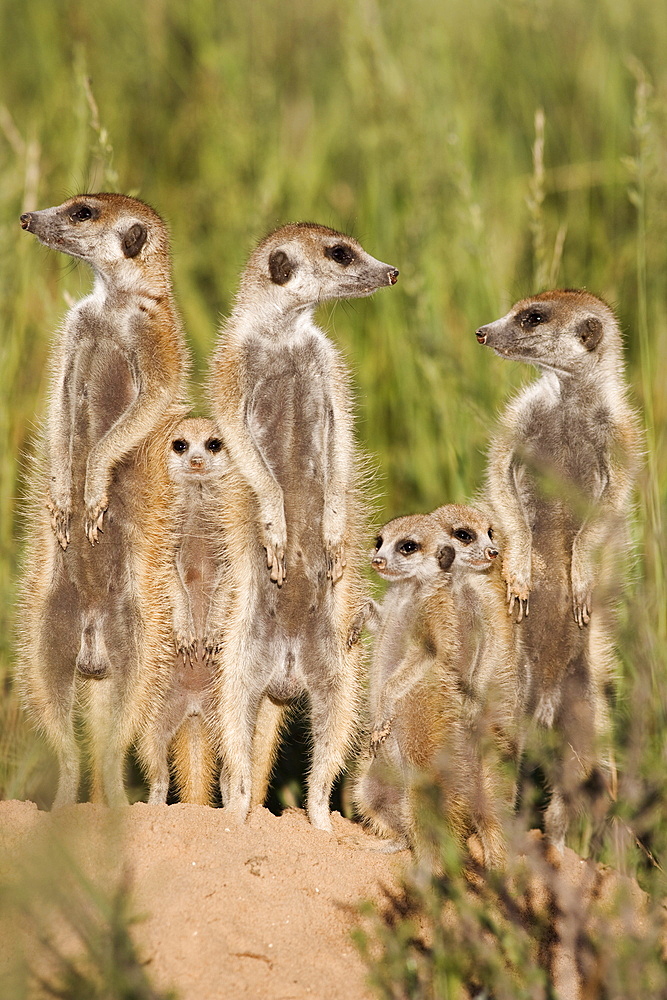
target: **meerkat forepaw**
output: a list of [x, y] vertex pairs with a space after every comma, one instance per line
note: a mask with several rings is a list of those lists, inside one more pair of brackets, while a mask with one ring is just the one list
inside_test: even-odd
[[70, 542], [70, 520], [71, 512], [69, 508], [62, 507], [52, 502], [47, 502], [45, 507], [49, 510], [51, 525], [52, 529], [60, 546], [65, 550]]
[[181, 655], [184, 666], [188, 662], [192, 665], [197, 659], [197, 639], [193, 632], [187, 631], [176, 631], [174, 634], [174, 643], [177, 653]]
[[342, 542], [337, 544], [325, 545], [326, 570], [327, 578], [331, 580], [333, 584], [337, 583], [343, 576], [343, 571], [347, 564], [346, 560], [344, 546]]
[[102, 527], [105, 514], [108, 508], [108, 501], [105, 496], [99, 502], [86, 505], [85, 524], [85, 532], [89, 541], [93, 546], [98, 540], [98, 535], [103, 533]]
[[203, 642], [204, 660], [207, 665], [213, 662], [220, 652], [222, 648], [222, 633], [218, 631], [214, 631], [205, 636]]
[[530, 584], [524, 578], [514, 574], [509, 574], [505, 577], [507, 586], [506, 597], [508, 605], [508, 615], [514, 616], [516, 607], [516, 621], [521, 622], [524, 617], [528, 617], [529, 613]]
[[592, 596], [590, 588], [585, 586], [575, 586], [573, 581], [573, 612], [574, 618], [579, 627], [583, 628], [590, 622], [591, 612]]
[[373, 757], [376, 756], [381, 746], [386, 740], [391, 733], [392, 719], [387, 719], [375, 725], [370, 737], [370, 751]]

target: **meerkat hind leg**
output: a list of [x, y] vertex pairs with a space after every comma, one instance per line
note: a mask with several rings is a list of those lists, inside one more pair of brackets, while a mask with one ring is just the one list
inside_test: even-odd
[[264, 696], [258, 711], [253, 742], [251, 807], [264, 804], [268, 790], [270, 780], [280, 741], [280, 732], [288, 712], [286, 705], [273, 702], [270, 698]]
[[345, 755], [354, 724], [353, 707], [355, 703], [353, 682], [341, 669], [335, 683], [331, 684], [326, 681], [320, 685], [313, 685], [310, 690], [310, 710], [312, 741], [312, 763], [308, 779], [307, 812], [311, 824], [317, 829], [332, 832], [329, 801], [334, 780], [344, 767]]

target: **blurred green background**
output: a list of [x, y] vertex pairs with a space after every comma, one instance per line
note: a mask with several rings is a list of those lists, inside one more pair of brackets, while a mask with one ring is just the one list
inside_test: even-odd
[[352, 233], [374, 255], [400, 268], [400, 282], [371, 299], [324, 308], [319, 318], [347, 356], [356, 387], [359, 437], [373, 460], [378, 519], [468, 498], [480, 487], [488, 439], [503, 402], [532, 372], [478, 347], [474, 328], [500, 315], [519, 297], [550, 286], [584, 286], [607, 299], [618, 311], [626, 337], [629, 376], [647, 425], [647, 458], [638, 493], [635, 574], [628, 592], [621, 650], [623, 669], [616, 709], [619, 758], [643, 776], [627, 793], [629, 815], [641, 812], [664, 772], [666, 605], [662, 525], [666, 497], [667, 351], [667, 17], [655, 0], [383, 0], [187, 0], [0, 0], [0, 191], [1, 427], [4, 449], [0, 472], [0, 668], [4, 681], [0, 778], [3, 794], [48, 800], [49, 759], [21, 718], [11, 683], [13, 598], [21, 543], [20, 505], [30, 439], [43, 412], [49, 343], [70, 302], [88, 291], [90, 272], [41, 247], [18, 227], [20, 212], [57, 204], [78, 191], [113, 189], [140, 196], [166, 217], [172, 231], [176, 294], [201, 375], [221, 316], [227, 313], [244, 260], [257, 239], [281, 222], [309, 219]]

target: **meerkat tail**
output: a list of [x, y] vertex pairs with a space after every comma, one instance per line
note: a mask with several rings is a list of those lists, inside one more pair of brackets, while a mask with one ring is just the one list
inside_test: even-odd
[[201, 716], [191, 716], [184, 721], [173, 740], [173, 768], [181, 802], [202, 805], [211, 805], [214, 782], [215, 747]]

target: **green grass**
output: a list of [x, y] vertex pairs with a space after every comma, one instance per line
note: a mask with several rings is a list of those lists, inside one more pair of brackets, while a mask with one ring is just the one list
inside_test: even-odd
[[102, 0], [98, 3], [0, 0], [0, 319], [0, 429], [5, 449], [0, 470], [0, 670], [5, 686], [0, 776], [5, 793], [48, 799], [51, 777], [44, 754], [21, 720], [10, 684], [14, 590], [21, 545], [19, 512], [29, 440], [43, 411], [48, 347], [70, 297], [79, 297], [90, 285], [88, 272], [41, 248], [17, 226], [20, 211], [57, 204], [75, 191], [114, 188], [143, 197], [165, 216], [172, 230], [177, 294], [200, 375], [221, 316], [228, 312], [241, 266], [255, 240], [281, 222], [308, 218], [354, 233], [371, 253], [400, 268], [400, 282], [372, 299], [324, 309], [321, 318], [348, 358], [357, 389], [359, 434], [378, 471], [375, 484], [380, 518], [469, 498], [480, 486], [489, 436], [504, 400], [531, 373], [478, 347], [473, 330], [504, 312], [515, 299], [550, 284], [588, 287], [616, 307], [626, 336], [627, 362], [635, 399], [645, 414], [647, 453], [637, 498], [637, 567], [628, 591], [616, 717], [619, 759], [626, 769], [619, 808], [666, 861], [667, 835], [658, 821], [665, 771], [667, 600], [664, 527], [667, 490], [667, 169], [667, 19], [654, 0], [503, 0], [385, 0], [263, 0], [245, 5], [215, 0]]

